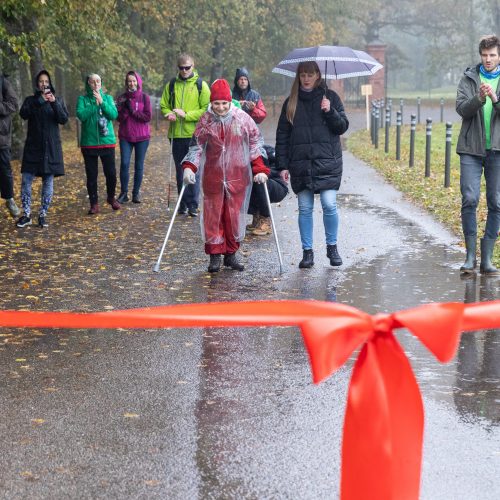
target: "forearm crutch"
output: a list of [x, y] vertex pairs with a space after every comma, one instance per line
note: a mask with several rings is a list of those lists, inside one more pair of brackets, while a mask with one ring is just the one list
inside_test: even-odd
[[279, 261], [280, 270], [280, 274], [283, 274], [283, 265], [281, 252], [277, 233], [274, 219], [273, 214], [271, 207], [271, 203], [267, 186], [267, 182], [264, 183], [264, 188], [270, 215], [272, 225], [273, 233], [275, 240], [278, 255]]
[[159, 272], [160, 268], [160, 265], [165, 248], [168, 241], [173, 224], [179, 208], [186, 185], [184, 183], [178, 197], [178, 198], [168, 229], [157, 261], [154, 267], [154, 272]]

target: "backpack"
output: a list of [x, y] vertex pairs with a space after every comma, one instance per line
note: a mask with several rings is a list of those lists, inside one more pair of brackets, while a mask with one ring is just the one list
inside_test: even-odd
[[[174, 77], [170, 80], [169, 85], [170, 105], [171, 109], [173, 109], [175, 104], [175, 92], [174, 87], [177, 77]], [[196, 85], [198, 90], [198, 99], [199, 99], [202, 89], [202, 82], [203, 84], [201, 77], [198, 77], [196, 81]]]

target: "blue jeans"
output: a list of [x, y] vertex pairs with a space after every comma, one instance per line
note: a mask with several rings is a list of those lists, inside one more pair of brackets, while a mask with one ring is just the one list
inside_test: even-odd
[[132, 143], [122, 139], [120, 139], [120, 152], [121, 156], [120, 169], [120, 182], [121, 186], [120, 193], [128, 193], [129, 175], [129, 167], [131, 159], [132, 151], [135, 148], [134, 169], [134, 182], [132, 194], [134, 196], [139, 195], [141, 185], [143, 177], [145, 156], [149, 145], [149, 140]]
[[488, 150], [485, 158], [477, 156], [462, 154], [460, 156], [460, 183], [462, 198], [461, 214], [464, 237], [475, 236], [477, 233], [477, 227], [476, 214], [480, 196], [481, 177], [484, 169], [484, 173], [486, 184], [486, 198], [488, 210], [484, 236], [487, 239], [497, 239], [498, 233], [500, 226], [500, 152]]
[[[313, 221], [314, 193], [310, 190], [304, 190], [298, 193], [299, 217], [299, 228], [302, 246], [304, 250], [313, 248]], [[333, 245], [337, 243], [338, 224], [339, 220], [337, 210], [336, 197], [337, 191], [332, 189], [330, 190], [324, 190], [320, 192], [320, 198], [323, 211], [323, 222], [325, 231], [326, 245]]]
[[[32, 190], [32, 183], [36, 176], [31, 173], [22, 173], [21, 194], [21, 199], [23, 211], [26, 216], [30, 217], [31, 212]], [[49, 208], [53, 195], [53, 185], [54, 175], [44, 175], [42, 178], [42, 182], [41, 205], [39, 211], [39, 216], [45, 217]]]

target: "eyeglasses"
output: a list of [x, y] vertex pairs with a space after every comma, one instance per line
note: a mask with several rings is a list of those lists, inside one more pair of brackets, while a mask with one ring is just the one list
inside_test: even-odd
[[181, 71], [187, 71], [191, 69], [192, 67], [192, 65], [188, 65], [190, 66], [178, 66], [178, 69]]

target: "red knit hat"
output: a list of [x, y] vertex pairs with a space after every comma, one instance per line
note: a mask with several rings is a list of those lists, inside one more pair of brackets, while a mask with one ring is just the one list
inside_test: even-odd
[[232, 99], [230, 87], [227, 81], [223, 79], [218, 79], [213, 82], [211, 88], [211, 92], [210, 101], [212, 102], [217, 100], [224, 101], [231, 101]]

